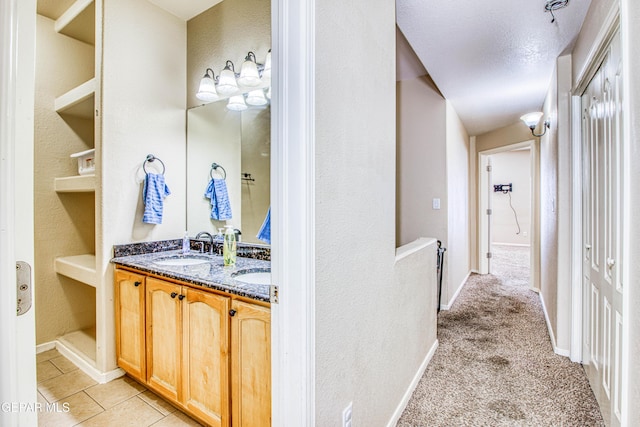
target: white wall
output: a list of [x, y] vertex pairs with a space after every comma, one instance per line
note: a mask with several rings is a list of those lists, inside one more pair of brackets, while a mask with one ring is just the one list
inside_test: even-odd
[[446, 106], [446, 155], [448, 204], [447, 208], [448, 222], [448, 237], [445, 243], [447, 247], [445, 258], [446, 267], [448, 272], [448, 280], [443, 284], [442, 303], [450, 305], [454, 297], [464, 283], [470, 271], [469, 196], [469, 136], [452, 105], [448, 100]]
[[[530, 241], [531, 213], [531, 149], [508, 151], [491, 155], [493, 185], [512, 183], [513, 191], [507, 194], [492, 192], [492, 227], [491, 231], [492, 243], [501, 243], [521, 245], [529, 245]], [[512, 207], [517, 212], [517, 222]], [[508, 197], [511, 196], [511, 205]]]
[[[386, 426], [435, 339], [435, 301], [431, 300], [435, 290], [435, 249], [433, 245], [396, 263], [395, 224], [395, 63], [388, 60], [395, 56], [395, 1], [389, 0], [376, 2], [376, 8], [364, 0], [351, 1], [323, 0], [316, 3], [315, 27], [316, 101], [315, 107], [316, 235], [316, 310], [315, 314], [316, 342], [316, 426], [341, 425], [341, 414], [349, 402], [353, 402], [353, 425]], [[349, 65], [365, 63], [376, 73], [348, 73]], [[338, 80], [334, 77], [341, 69], [345, 71]]]

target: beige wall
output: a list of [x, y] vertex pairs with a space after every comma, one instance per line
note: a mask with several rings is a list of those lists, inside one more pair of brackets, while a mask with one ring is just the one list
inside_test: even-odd
[[199, 83], [207, 68], [212, 68], [216, 76], [224, 68], [226, 60], [232, 60], [238, 73], [246, 55], [250, 51], [254, 52], [259, 63], [263, 63], [267, 52], [271, 47], [271, 2], [263, 0], [234, 0], [222, 2], [188, 21], [187, 26], [187, 108], [203, 104], [195, 96]]
[[[446, 143], [446, 103], [433, 84], [426, 76], [397, 82], [397, 134], [396, 165], [397, 169], [396, 196], [396, 244], [400, 246], [408, 243], [419, 237], [431, 236], [446, 242], [447, 232]], [[439, 198], [441, 202], [441, 209], [435, 211], [432, 207], [432, 198]]]
[[455, 295], [463, 285], [470, 271], [470, 231], [469, 192], [469, 136], [450, 102], [446, 102], [446, 160], [447, 170], [446, 174], [447, 196], [448, 236], [444, 243], [447, 248], [445, 259], [445, 264], [448, 274], [447, 280], [443, 283], [442, 298], [442, 303], [450, 306]]
[[[395, 1], [389, 0], [376, 2], [376, 8], [364, 0], [345, 2], [337, 0], [316, 1], [315, 52], [315, 134], [316, 310], [315, 314], [316, 380], [315, 424], [319, 426], [340, 425], [342, 410], [352, 401], [354, 425], [373, 426], [386, 425], [435, 339], [435, 248], [433, 244], [396, 263], [395, 214], [395, 179], [396, 125], [395, 63], [388, 60], [395, 57]], [[361, 74], [347, 72], [336, 80], [336, 72], [351, 64], [366, 64], [374, 73]], [[345, 93], [349, 102], [345, 109]]]
[[34, 225], [36, 243], [35, 250], [36, 343], [50, 342], [65, 333], [90, 327], [95, 324], [95, 290], [91, 287], [55, 273], [53, 269], [54, 258], [95, 252], [94, 225], [95, 201], [93, 193], [55, 193], [54, 188], [54, 178], [77, 175], [77, 161], [68, 157], [73, 153], [93, 148], [93, 121], [60, 115], [54, 111], [54, 99], [94, 76], [94, 47], [54, 32], [54, 20], [38, 15], [36, 23], [36, 65], [34, 157], [35, 212]]
[[[492, 242], [522, 245], [530, 245], [531, 213], [531, 149], [524, 149], [499, 153], [491, 155], [493, 185], [513, 183], [513, 191], [508, 194], [492, 192]], [[520, 233], [518, 235], [518, 226], [512, 207], [516, 210]], [[509, 195], [511, 196], [511, 206], [509, 201]]]

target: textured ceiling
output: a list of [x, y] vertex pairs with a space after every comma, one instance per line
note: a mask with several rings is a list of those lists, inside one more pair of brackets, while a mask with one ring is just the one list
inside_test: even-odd
[[551, 24], [552, 16], [544, 10], [546, 0], [397, 0], [397, 22], [400, 29], [445, 97], [451, 101], [470, 135], [478, 135], [516, 122], [523, 113], [541, 110], [545, 95], [549, 86], [557, 57], [570, 51], [592, 0], [571, 0], [566, 8], [555, 11], [556, 21]]

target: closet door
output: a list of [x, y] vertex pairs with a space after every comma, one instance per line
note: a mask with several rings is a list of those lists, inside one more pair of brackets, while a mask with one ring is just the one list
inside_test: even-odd
[[608, 425], [620, 425], [621, 413], [621, 362], [623, 313], [622, 309], [623, 287], [620, 274], [622, 262], [620, 258], [623, 228], [622, 219], [622, 141], [622, 70], [619, 35], [615, 36], [602, 64], [582, 97], [583, 127], [582, 138], [583, 160], [583, 291], [584, 302], [583, 317], [583, 363], [593, 390]]

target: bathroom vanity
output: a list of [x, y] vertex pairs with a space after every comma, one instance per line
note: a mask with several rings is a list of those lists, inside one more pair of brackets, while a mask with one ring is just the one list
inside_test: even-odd
[[134, 378], [195, 418], [211, 426], [271, 426], [270, 284], [266, 283], [270, 269], [270, 261], [240, 257], [234, 267], [223, 267], [223, 256], [195, 253], [185, 255], [178, 251], [164, 251], [155, 253], [115, 257], [112, 262], [116, 264], [115, 277], [116, 348], [118, 365]]

